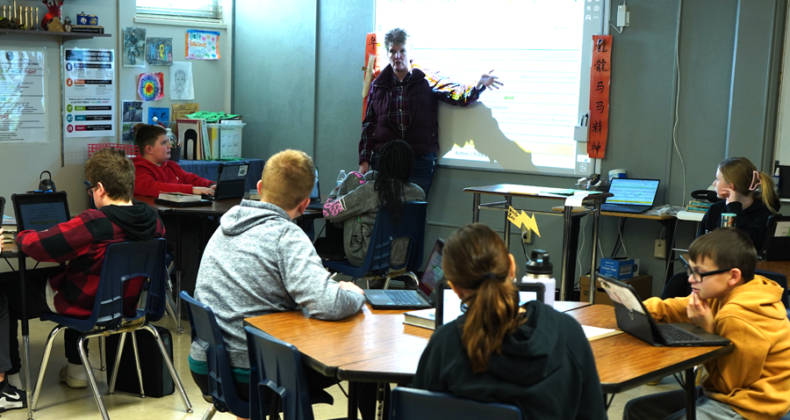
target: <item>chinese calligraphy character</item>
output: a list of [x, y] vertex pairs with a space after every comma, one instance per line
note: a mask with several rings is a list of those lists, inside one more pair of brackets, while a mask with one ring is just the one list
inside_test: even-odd
[[599, 38], [597, 41], [597, 52], [608, 52], [607, 48], [606, 50], [607, 45], [607, 41], [605, 39]]
[[591, 128], [592, 133], [601, 133], [602, 131], [602, 124], [600, 120], [595, 120]]
[[606, 72], [609, 71], [605, 68], [606, 64], [606, 60], [604, 59], [600, 59], [596, 61], [596, 71], [599, 72]]
[[596, 86], [595, 91], [597, 91], [600, 93], [604, 93], [605, 87], [603, 81], [599, 81]]
[[604, 101], [597, 101], [596, 103], [596, 107], [595, 109], [600, 112], [598, 113], [603, 113], [605, 109], [603, 102]]
[[591, 147], [595, 152], [596, 156], [599, 152], [599, 151], [601, 148], [600, 142], [596, 142]]

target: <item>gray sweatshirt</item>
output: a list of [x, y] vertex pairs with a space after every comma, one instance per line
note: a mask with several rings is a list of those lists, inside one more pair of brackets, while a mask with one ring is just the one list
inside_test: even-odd
[[[324, 205], [323, 214], [325, 219], [342, 225], [344, 230], [344, 251], [349, 263], [360, 268], [364, 263], [380, 205], [378, 193], [375, 189], [375, 171], [369, 171], [364, 176], [357, 172], [350, 172], [342, 183], [331, 192]], [[408, 239], [398, 238], [393, 242], [391, 263], [400, 264], [405, 260], [408, 243]], [[403, 201], [425, 201], [425, 193], [419, 186], [413, 183], [406, 183], [403, 188], [404, 196]]]
[[[338, 283], [330, 279], [330, 273], [325, 270], [311, 242], [306, 235], [290, 218], [284, 210], [270, 203], [243, 200], [240, 205], [234, 207], [221, 218], [220, 228], [216, 230], [207, 245], [199, 269], [195, 293], [195, 298], [213, 309], [223, 336], [232, 367], [249, 368], [246, 337], [243, 328], [243, 320], [249, 317], [294, 310], [301, 306], [313, 317], [326, 320], [340, 320], [359, 311], [365, 300], [362, 294], [340, 289]], [[192, 343], [190, 356], [197, 361], [206, 361], [205, 353], [198, 343]]]

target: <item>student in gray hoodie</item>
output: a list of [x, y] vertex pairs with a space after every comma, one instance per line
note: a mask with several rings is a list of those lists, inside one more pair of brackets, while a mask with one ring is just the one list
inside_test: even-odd
[[436, 330], [423, 353], [412, 385], [417, 388], [440, 392], [449, 392], [456, 396], [486, 402], [496, 402], [518, 406], [524, 419], [606, 419], [603, 395], [592, 351], [580, 325], [573, 318], [537, 301], [532, 301], [520, 306], [518, 292], [512, 283], [515, 276], [515, 261], [496, 232], [484, 224], [471, 224], [462, 228], [448, 239], [444, 248], [443, 269], [448, 282], [459, 297], [468, 307], [466, 313]]
[[[274, 155], [266, 162], [258, 190], [261, 195], [260, 202], [244, 200], [221, 218], [220, 225], [209, 241], [199, 268], [195, 294], [195, 299], [213, 308], [225, 342], [239, 393], [243, 399], [248, 400], [249, 382], [249, 363], [243, 319], [266, 314], [294, 310], [301, 306], [313, 317], [326, 320], [339, 320], [358, 312], [364, 303], [364, 292], [353, 283], [332, 281], [329, 272], [325, 270], [308, 237], [292, 220], [303, 213], [310, 201], [309, 196], [315, 181], [315, 173], [312, 159], [302, 151], [287, 150]], [[188, 358], [193, 377], [205, 396], [209, 396], [205, 350], [194, 341]], [[307, 368], [308, 377], [311, 387], [324, 378]], [[323, 381], [319, 388], [336, 381]]]
[[[395, 224], [399, 223], [404, 211], [404, 203], [408, 201], [424, 201], [426, 196], [421, 187], [408, 181], [414, 165], [414, 155], [409, 144], [401, 140], [394, 140], [387, 143], [381, 148], [376, 171], [370, 171], [363, 175], [357, 172], [351, 172], [342, 183], [331, 192], [324, 206], [323, 213], [325, 219], [334, 222], [343, 227], [343, 246], [347, 260], [351, 264], [358, 267], [362, 266], [365, 260], [379, 208], [384, 205], [389, 211]], [[395, 264], [402, 263], [406, 257], [408, 243], [406, 239], [398, 239], [393, 243], [392, 260]], [[327, 237], [331, 236], [328, 231]]]

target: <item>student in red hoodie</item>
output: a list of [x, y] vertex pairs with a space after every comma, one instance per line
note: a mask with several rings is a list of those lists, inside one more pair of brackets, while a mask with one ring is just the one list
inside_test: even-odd
[[140, 123], [134, 126], [135, 139], [140, 155], [133, 159], [135, 170], [135, 183], [134, 194], [152, 197], [158, 197], [160, 192], [179, 192], [189, 194], [213, 195], [216, 187], [214, 182], [185, 171], [176, 163], [169, 160], [171, 146], [166, 134], [166, 130], [160, 126]]

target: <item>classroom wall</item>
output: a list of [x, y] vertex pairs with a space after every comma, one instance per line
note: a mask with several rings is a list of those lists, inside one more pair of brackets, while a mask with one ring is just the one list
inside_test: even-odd
[[[613, 33], [610, 133], [602, 171], [625, 167], [630, 177], [662, 179], [657, 202], [680, 205], [692, 190], [707, 188], [713, 179], [718, 162], [728, 156], [746, 156], [763, 169], [771, 165], [779, 64], [783, 37], [786, 0], [683, 0], [664, 1], [630, 0], [631, 24], [622, 34]], [[357, 169], [357, 146], [360, 132], [365, 33], [374, 31], [374, 0], [310, 1], [298, 4], [304, 14], [286, 14], [289, 6], [266, 2], [265, 9], [271, 17], [260, 16], [257, 1], [236, 0], [237, 24], [234, 28], [236, 41], [254, 36], [272, 41], [260, 44], [259, 54], [245, 56], [244, 65], [234, 64], [234, 112], [243, 112], [239, 105], [258, 104], [257, 115], [246, 119], [244, 155], [264, 159], [281, 149], [297, 146], [312, 154], [321, 170], [321, 183], [325, 190], [334, 183], [339, 169]], [[459, 227], [471, 221], [473, 196], [462, 191], [464, 187], [504, 183], [528, 184], [555, 187], [572, 187], [572, 178], [438, 168], [429, 198], [426, 253], [437, 236], [446, 238]], [[622, 232], [628, 255], [641, 259], [641, 271], [654, 275], [653, 291], [660, 294], [665, 261], [653, 257], [654, 240], [662, 234], [660, 224], [650, 221], [628, 220]], [[541, 236], [527, 248], [546, 248], [555, 262], [555, 276], [559, 276], [562, 244], [562, 218], [538, 215]], [[315, 90], [287, 83], [282, 91], [254, 89], [239, 80], [273, 79], [290, 82], [293, 72], [308, 84], [315, 82]], [[600, 243], [606, 256], [612, 251], [617, 233], [617, 218], [602, 218]], [[676, 142], [685, 162], [685, 175], [672, 143], [672, 128], [675, 121], [676, 70], [675, 45], [679, 44], [680, 83]], [[577, 272], [588, 272], [592, 222], [584, 222], [583, 254]], [[515, 198], [514, 206], [545, 210], [557, 202]], [[481, 212], [481, 221], [501, 231], [504, 225], [501, 213]], [[519, 276], [523, 275], [524, 258], [514, 233], [511, 249], [518, 261]], [[691, 226], [686, 224], [680, 240], [686, 243], [692, 238]], [[289, 108], [295, 101], [304, 104], [303, 113]], [[313, 134], [302, 128], [306, 117], [314, 127]], [[314, 60], [307, 55], [314, 44], [316, 49]], [[276, 62], [270, 73], [260, 71]], [[265, 18], [267, 26], [256, 23]]]
[[[26, 35], [3, 35], [0, 40], [0, 49], [46, 48], [46, 64], [49, 71], [46, 89], [46, 104], [48, 123], [48, 132], [45, 143], [0, 143], [0, 195], [7, 199], [5, 214], [12, 215], [11, 194], [34, 189], [38, 186], [38, 178], [41, 171], [50, 170], [58, 190], [67, 191], [69, 198], [69, 208], [72, 214], [76, 214], [88, 208], [88, 200], [83, 183], [85, 179], [84, 164], [87, 159], [87, 144], [92, 143], [118, 142], [115, 136], [67, 139], [63, 148], [63, 159], [61, 159], [61, 146], [60, 41], [57, 37]], [[125, 68], [121, 66], [120, 53], [122, 49], [122, 26], [134, 26], [135, 1], [129, 0], [99, 1], [85, 0], [68, 0], [63, 7], [64, 15], [71, 16], [73, 22], [77, 13], [84, 12], [97, 15], [102, 26], [111, 37], [66, 41], [63, 48], [94, 48], [115, 49], [117, 59], [116, 66], [116, 78], [118, 85], [116, 92], [119, 107], [123, 99], [135, 100], [136, 75], [141, 72], [158, 71], [164, 72], [166, 90], [169, 85], [169, 69], [164, 66], [148, 66], [144, 68]], [[230, 70], [232, 54], [231, 41], [227, 30], [222, 29], [220, 38], [222, 59], [217, 61], [192, 60], [196, 100], [186, 102], [199, 102], [204, 110], [230, 110]], [[147, 36], [173, 37], [174, 54], [177, 60], [184, 60], [184, 32], [192, 27], [148, 24], [136, 26], [147, 27]], [[17, 5], [38, 7], [40, 19], [47, 11], [40, 1], [17, 1]], [[153, 106], [170, 107], [169, 92], [165, 92], [165, 100], [151, 102]], [[121, 125], [120, 111], [117, 116], [117, 131]], [[232, 16], [229, 9], [228, 18]]]

